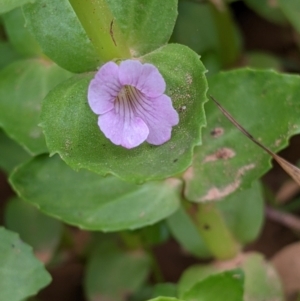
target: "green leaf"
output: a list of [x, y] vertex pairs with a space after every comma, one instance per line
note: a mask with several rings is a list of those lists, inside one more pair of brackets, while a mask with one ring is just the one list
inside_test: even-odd
[[235, 62], [240, 52], [240, 43], [237, 29], [231, 16], [230, 12], [225, 3], [222, 3], [222, 10], [218, 10], [210, 1], [205, 2], [179, 1], [178, 10], [180, 11], [172, 37], [172, 41], [180, 43], [188, 46], [201, 55], [202, 60], [209, 71], [209, 75], [218, 70], [223, 66], [228, 66]]
[[[262, 17], [272, 22], [278, 23], [284, 25], [287, 23], [284, 15], [279, 4], [281, 0], [277, 1], [261, 0], [244, 0], [246, 4], [258, 14]], [[281, 2], [289, 2], [285, 0], [284, 0]]]
[[248, 52], [246, 56], [246, 58], [247, 66], [258, 69], [273, 69], [277, 71], [279, 71], [282, 69], [282, 65], [280, 59], [275, 56], [274, 55], [262, 52]]
[[43, 56], [42, 51], [39, 46], [37, 42], [30, 32], [27, 29], [25, 25], [25, 20], [21, 8], [17, 8], [7, 13], [2, 16], [4, 23], [5, 27], [5, 31], [8, 36], [9, 40], [14, 47], [17, 52], [24, 57], [39, 57]]
[[186, 292], [190, 291], [193, 286], [199, 282], [203, 281], [206, 278], [219, 272], [216, 267], [212, 264], [198, 264], [189, 267], [183, 272], [178, 282], [178, 295], [181, 299], [182, 298]]
[[257, 238], [260, 233], [264, 220], [264, 201], [262, 193], [261, 186], [259, 182], [254, 182], [251, 188], [243, 190], [228, 196], [225, 200], [221, 202], [217, 202], [216, 205], [219, 209], [225, 219], [226, 223], [231, 231], [233, 235], [238, 241], [244, 245], [253, 241]]
[[34, 256], [30, 247], [19, 239], [18, 235], [1, 227], [0, 228], [0, 238], [1, 242], [0, 247], [0, 293], [0, 301], [20, 301], [29, 296], [36, 294], [39, 290], [47, 285], [51, 280], [50, 276], [43, 266]]
[[167, 227], [164, 221], [162, 221], [152, 225], [141, 228], [134, 231], [130, 230], [120, 232], [119, 234], [121, 237], [123, 242], [128, 249], [134, 249], [141, 248], [148, 249], [156, 245], [161, 244], [165, 242], [169, 239], [169, 232]]
[[155, 146], [145, 143], [134, 149], [129, 150], [111, 143], [98, 128], [97, 117], [90, 109], [87, 102], [87, 88], [92, 76], [88, 75], [77, 76], [62, 84], [48, 94], [43, 104], [41, 118], [45, 136], [51, 154], [59, 153], [65, 162], [75, 169], [85, 168], [105, 176], [109, 173], [128, 181], [140, 183], [145, 181], [163, 179], [179, 173], [186, 169], [191, 163], [194, 146], [201, 142], [200, 135], [201, 129], [205, 123], [203, 104], [206, 100], [207, 83], [204, 75], [205, 71], [204, 67], [196, 54], [184, 46], [171, 44], [141, 58], [142, 62], [151, 63], [158, 67], [165, 79], [167, 84], [166, 94], [171, 97], [175, 108], [179, 113], [180, 118], [179, 125], [173, 128], [171, 140], [160, 146]]
[[298, 0], [278, 0], [279, 7], [281, 8], [285, 16], [288, 20], [299, 33], [300, 31], [300, 18], [299, 20], [300, 12], [300, 4]]
[[250, 253], [245, 259], [243, 263], [242, 267], [245, 273], [245, 291], [244, 300], [247, 301], [257, 300], [272, 301], [276, 300], [281, 301], [285, 300], [282, 285], [279, 276], [276, 271], [274, 267], [269, 263], [264, 260], [263, 255]]
[[34, 155], [48, 151], [45, 142], [41, 128], [38, 126], [40, 113], [41, 101], [49, 91], [51, 89], [60, 82], [70, 76], [70, 73], [51, 63], [37, 59], [29, 59], [27, 60], [17, 61], [8, 66], [0, 71], [0, 124], [8, 135], [20, 144], [30, 153]]
[[210, 276], [199, 282], [194, 285], [191, 289], [184, 293], [182, 298], [187, 301], [222, 301], [226, 300], [235, 301], [243, 301], [243, 285], [244, 279], [242, 271], [237, 269], [238, 270], [234, 270], [225, 272]]
[[238, 60], [241, 54], [242, 44], [242, 37], [238, 27], [235, 25], [235, 21], [233, 15], [232, 15], [230, 6], [224, 3], [219, 5], [215, 3], [211, 2], [212, 8], [212, 14], [217, 30], [217, 35], [218, 33], [220, 47], [219, 48], [219, 55], [222, 62], [222, 66], [227, 67], [237, 64], [237, 60]]
[[190, 253], [197, 257], [206, 258], [211, 257], [211, 253], [206, 246], [197, 229], [194, 223], [183, 207], [181, 206], [176, 212], [167, 219], [167, 223], [171, 232], [175, 239], [179, 242], [182, 247]]
[[50, 158], [46, 156], [40, 156], [18, 168], [11, 176], [11, 183], [20, 196], [34, 205], [40, 208], [43, 212], [84, 229], [108, 231], [116, 231], [124, 229], [134, 229], [153, 224], [172, 214], [179, 207], [179, 197], [181, 186], [181, 182], [175, 179], [162, 182], [150, 182], [143, 185], [137, 185], [124, 182], [112, 176], [104, 178], [96, 174], [86, 171], [75, 172], [71, 169], [57, 156]]
[[172, 33], [175, 23], [177, 15], [177, 4], [178, 0], [126, 0], [128, 1], [120, 0], [107, 0], [116, 21], [122, 32], [133, 57], [138, 57], [154, 50], [167, 43]]
[[85, 276], [84, 285], [85, 291], [89, 301], [100, 300], [108, 300], [121, 301], [128, 297], [138, 289], [145, 281], [150, 271], [150, 259], [147, 254], [140, 251], [125, 252], [118, 249], [114, 244], [102, 242], [94, 249], [91, 256], [88, 260]]
[[215, 52], [219, 46], [219, 42], [214, 21], [212, 16], [211, 7], [208, 3], [201, 3], [186, 1], [179, 1], [178, 7], [179, 13], [171, 40], [188, 46], [201, 55], [202, 61], [205, 54], [211, 52]]
[[130, 296], [130, 301], [144, 301], [150, 299], [148, 298], [152, 298], [153, 288], [153, 286], [151, 284], [147, 283], [143, 285], [134, 293], [134, 294]]
[[176, 298], [171, 297], [167, 297], [162, 296], [149, 300], [146, 301], [182, 301], [184, 300], [180, 300]]
[[20, 58], [19, 54], [18, 54], [9, 42], [0, 40], [0, 69], [4, 68], [5, 67], [10, 64], [16, 60]]
[[0, 168], [8, 174], [18, 165], [24, 162], [30, 158], [32, 157], [19, 145], [9, 138], [7, 136], [0, 128], [0, 146], [1, 144], [0, 151]]
[[19, 199], [15, 198], [10, 200], [6, 206], [4, 218], [5, 218], [5, 224], [7, 228], [15, 232], [19, 233], [21, 239], [33, 247], [36, 256], [41, 260], [46, 263], [50, 260], [60, 241], [62, 230], [62, 224], [58, 221], [41, 213], [38, 209]]
[[172, 283], [159, 283], [154, 286], [153, 298], [154, 297], [164, 296], [171, 297], [177, 297], [177, 288], [176, 284]]
[[148, 247], [161, 244], [167, 241], [170, 237], [170, 235], [166, 224], [163, 220], [162, 222], [156, 223], [153, 225], [146, 227], [144, 227], [138, 230], [129, 232], [133, 235], [136, 235], [142, 242], [143, 247]]
[[24, 16], [29, 30], [34, 36], [40, 45], [44, 53], [59, 65], [68, 70], [75, 72], [82, 72], [94, 70], [101, 64], [101, 62], [91, 42], [88, 38], [68, 0], [39, 0], [32, 4], [28, 4], [23, 7]]
[[[210, 83], [210, 92], [238, 122], [263, 144], [274, 151], [278, 151], [288, 144], [287, 140], [294, 134], [299, 133], [300, 97], [300, 76], [278, 74], [272, 71], [257, 71], [246, 69], [237, 70], [221, 73], [211, 78]], [[193, 163], [183, 176], [185, 180], [185, 196], [188, 200], [197, 202], [218, 200], [224, 198], [233, 193], [246, 188], [255, 180], [260, 178], [271, 166], [269, 156], [235, 128], [222, 114], [214, 103], [210, 102], [206, 106], [206, 113], [209, 118], [207, 127], [203, 132], [203, 146], [199, 146], [195, 150]]]
[[[275, 300], [282, 301], [283, 297], [282, 287], [277, 273], [270, 263], [266, 262], [261, 254], [255, 253], [245, 253], [238, 257], [232, 262], [221, 262], [204, 265], [195, 265], [185, 270], [178, 283], [178, 289], [179, 297], [184, 299], [185, 294], [198, 284], [199, 284], [213, 276], [231, 267], [238, 265], [243, 270], [245, 282], [244, 285], [244, 301], [260, 300], [269, 301]], [[224, 300], [233, 300], [224, 296]], [[213, 297], [211, 300], [215, 300]]]
[[36, 0], [1, 0], [0, 5], [0, 14], [5, 13], [13, 9], [21, 6], [29, 2], [33, 2]]
[[209, 75], [221, 70], [222, 63], [218, 53], [219, 46], [219, 41], [211, 10], [211, 6], [207, 3], [199, 3], [187, 1], [179, 1], [178, 6], [179, 13], [171, 39], [172, 42], [183, 44], [189, 47], [193, 50], [201, 55], [201, 59], [206, 67], [209, 71]]

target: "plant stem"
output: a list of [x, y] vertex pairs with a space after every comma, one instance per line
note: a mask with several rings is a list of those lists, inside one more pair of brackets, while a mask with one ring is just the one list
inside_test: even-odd
[[233, 258], [239, 253], [240, 247], [233, 237], [226, 224], [220, 212], [216, 207], [214, 203], [209, 203], [198, 204], [197, 211], [194, 217], [196, 221], [197, 227], [199, 232], [207, 246], [215, 257], [222, 260], [225, 259], [229, 259]]
[[106, 62], [118, 58], [130, 58], [130, 53], [119, 27], [106, 1], [104, 0], [69, 0], [75, 12], [87, 34], [94, 46], [101, 59]]
[[131, 233], [129, 232], [131, 231], [121, 231], [120, 233], [119, 231], [119, 236], [121, 239], [127, 250], [135, 250], [140, 249], [147, 253], [151, 262], [153, 277], [156, 283], [164, 282], [164, 278], [162, 272], [154, 254], [151, 248], [151, 247], [145, 245], [144, 246], [142, 241], [139, 236], [139, 235]]

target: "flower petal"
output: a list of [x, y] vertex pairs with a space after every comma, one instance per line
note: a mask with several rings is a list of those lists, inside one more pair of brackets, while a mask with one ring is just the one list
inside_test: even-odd
[[[95, 80], [96, 80], [101, 84], [105, 84], [109, 82], [113, 82], [117, 80], [118, 81], [119, 66], [115, 63], [113, 62], [109, 62], [100, 67], [95, 76]], [[119, 81], [118, 84], [119, 86]]]
[[119, 81], [118, 75], [119, 69], [118, 65], [112, 62], [109, 62], [102, 66], [96, 74], [94, 78], [90, 83], [88, 90], [88, 101], [90, 106], [94, 113], [99, 114], [103, 114], [113, 109], [114, 105], [114, 101], [122, 87]]
[[137, 115], [144, 120], [147, 125], [149, 129], [149, 134], [146, 141], [151, 144], [160, 145], [168, 141], [171, 137], [172, 126], [177, 125], [179, 121], [179, 116], [176, 110], [173, 108], [171, 99], [166, 95], [162, 95], [154, 99], [146, 99], [140, 100], [140, 104], [137, 111]]
[[151, 97], [157, 97], [163, 94], [166, 88], [165, 80], [164, 79], [156, 67], [150, 64], [144, 64], [142, 73], [138, 81], [136, 88], [143, 92], [146, 96]]
[[126, 120], [122, 115], [116, 114], [113, 109], [105, 114], [100, 116], [99, 115], [98, 124], [101, 130], [107, 138], [111, 140], [112, 143], [122, 146], [129, 149], [133, 148], [139, 145], [144, 142], [148, 138], [149, 130], [146, 124], [141, 118], [137, 117], [133, 117]]
[[133, 86], [143, 93], [149, 97], [157, 97], [163, 94], [165, 90], [166, 86], [165, 82], [162, 76], [154, 65], [148, 64], [142, 64], [138, 61], [134, 60], [126, 60], [121, 63], [119, 69], [119, 78], [122, 85], [129, 85]]
[[139, 61], [135, 60], [128, 60], [121, 62], [121, 63], [119, 67], [119, 79], [121, 84], [124, 85], [130, 85], [136, 87], [136, 86], [141, 75], [143, 70], [143, 66]]

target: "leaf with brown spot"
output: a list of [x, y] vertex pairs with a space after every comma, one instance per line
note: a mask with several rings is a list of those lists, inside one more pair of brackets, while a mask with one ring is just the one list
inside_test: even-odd
[[[235, 193], [250, 186], [252, 182], [258, 179], [271, 168], [271, 159], [268, 154], [273, 155], [286, 170], [297, 180], [299, 171], [281, 159], [274, 154], [288, 145], [288, 140], [291, 136], [300, 133], [300, 77], [295, 75], [279, 74], [273, 71], [242, 69], [232, 71], [224, 72], [208, 78], [209, 82], [210, 93], [217, 99], [222, 100], [222, 106], [234, 116], [238, 117], [238, 120], [242, 121], [244, 127], [255, 137], [259, 137], [256, 142], [267, 147], [269, 153], [267, 154], [259, 148], [247, 137], [243, 136], [221, 112], [212, 101], [205, 105], [207, 120], [207, 127], [203, 130], [202, 137], [203, 144], [195, 147], [192, 166], [182, 175], [185, 182], [184, 196], [189, 200], [197, 202], [214, 189], [221, 191], [236, 181], [238, 171], [245, 166], [254, 165], [252, 169], [246, 170], [239, 178], [239, 183], [230, 192], [222, 197], [226, 197], [231, 193]], [[235, 156], [227, 160], [219, 160], [204, 162], [206, 158], [224, 148], [228, 148], [234, 152]], [[216, 128], [223, 128], [223, 135], [215, 138], [213, 134]]]
[[[221, 105], [214, 97], [210, 96], [211, 98], [217, 105], [225, 116], [240, 130], [243, 134], [260, 147], [275, 159], [282, 168], [300, 185], [300, 169], [296, 166], [290, 163], [278, 155], [276, 154], [266, 147], [256, 139], [231, 116]], [[280, 140], [276, 140], [274, 144], [280, 144]]]
[[227, 160], [235, 156], [235, 152], [232, 149], [228, 148], [224, 147], [226, 148], [222, 148], [218, 149], [215, 153], [209, 155], [204, 159], [203, 163], [208, 162], [210, 162], [223, 159], [223, 160]]

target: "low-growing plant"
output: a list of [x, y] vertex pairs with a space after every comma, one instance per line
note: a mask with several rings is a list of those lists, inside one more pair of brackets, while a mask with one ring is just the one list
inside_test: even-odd
[[[82, 287], [86, 300], [226, 301], [283, 300], [286, 289], [276, 270], [261, 252], [245, 252], [246, 247], [258, 238], [265, 220], [265, 201], [268, 189], [261, 182], [262, 176], [271, 169], [272, 155], [299, 184], [299, 169], [275, 154], [288, 145], [289, 138], [300, 133], [300, 76], [287, 73], [289, 64], [271, 55], [246, 52], [243, 46], [243, 36], [234, 19], [231, 1], [150, 0], [0, 0], [1, 25], [0, 54], [0, 165], [15, 193], [5, 205], [3, 226], [0, 230], [0, 301], [43, 300], [43, 293], [31, 298], [52, 282], [50, 272], [73, 259], [82, 266]], [[282, 26], [292, 26], [295, 35], [300, 33], [300, 6], [297, 0], [260, 1], [244, 0], [258, 15]], [[176, 283], [165, 277], [154, 249], [172, 239], [184, 251], [182, 256], [193, 256], [197, 264], [185, 267]], [[283, 209], [273, 199], [273, 206]]]

